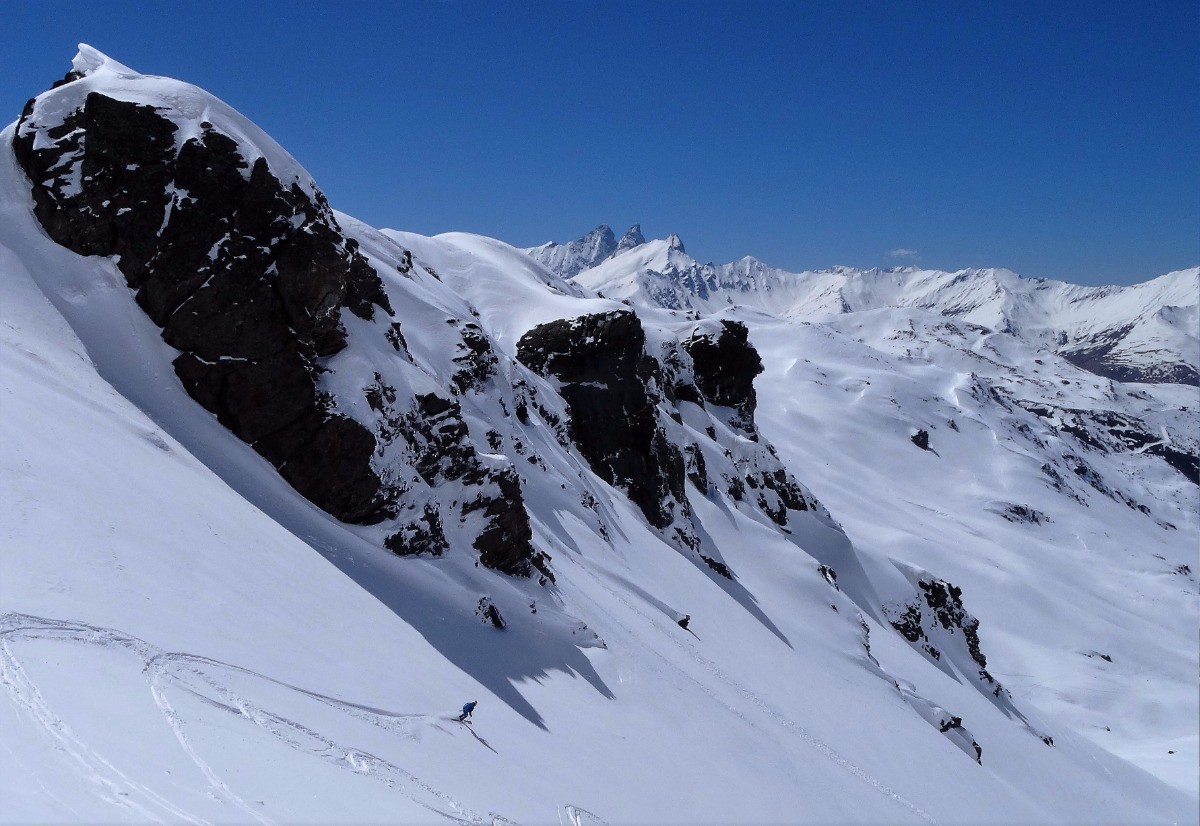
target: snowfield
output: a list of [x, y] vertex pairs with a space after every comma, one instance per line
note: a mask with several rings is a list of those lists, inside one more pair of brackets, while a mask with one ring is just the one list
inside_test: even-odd
[[[415, 390], [450, 384], [450, 320], [474, 319], [500, 360], [494, 375], [459, 398], [471, 434], [495, 428], [499, 447], [483, 460], [517, 467], [536, 548], [549, 554], [556, 581], [547, 585], [484, 568], [453, 525], [446, 554], [400, 557], [380, 547], [381, 527], [343, 524], [301, 497], [270, 464], [188, 396], [171, 366], [175, 357], [109, 257], [80, 256], [51, 241], [34, 215], [29, 181], [12, 155], [13, 126], [0, 134], [0, 496], [0, 822], [779, 823], [1192, 823], [1197, 813], [1197, 486], [1153, 450], [1196, 454], [1196, 387], [1105, 380], [1019, 338], [918, 308], [873, 307], [814, 322], [753, 307], [635, 307], [650, 352], [731, 321], [744, 323], [765, 367], [756, 382], [758, 438], [717, 405], [676, 404], [670, 438], [697, 446], [710, 471], [780, 460], [813, 499], [782, 526], [715, 483], [687, 492], [698, 544], [734, 573], [728, 579], [650, 524], [622, 487], [606, 483], [540, 413], [520, 425], [500, 414], [518, 380], [534, 387], [549, 412], [566, 416], [560, 385], [515, 361], [521, 336], [546, 322], [632, 308], [589, 289], [587, 270], [571, 284], [506, 243], [461, 233], [430, 237], [374, 229], [339, 213], [338, 223], [380, 275], [411, 352], [401, 367], [388, 367], [377, 324], [343, 314], [349, 346], [327, 359], [321, 385], [349, 412], [374, 370], [393, 369]], [[140, 75], [84, 46], [76, 63], [87, 89], [171, 108], [183, 124], [204, 117], [307, 189], [308, 173], [246, 119], [193, 86]], [[960, 625], [922, 620], [923, 649], [893, 628], [921, 587], [945, 580], [958, 587], [995, 681], [984, 680]], [[1114, 435], [1128, 420], [1153, 431], [1156, 441], [1133, 449]], [[503, 631], [478, 614], [484, 598], [504, 612]], [[479, 700], [471, 726], [454, 720], [466, 701]]]

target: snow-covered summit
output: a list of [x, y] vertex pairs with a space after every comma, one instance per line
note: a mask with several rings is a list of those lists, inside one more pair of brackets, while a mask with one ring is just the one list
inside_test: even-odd
[[275, 176], [288, 185], [295, 183], [311, 196], [316, 188], [310, 175], [295, 158], [259, 127], [232, 107], [206, 91], [183, 81], [140, 73], [87, 44], [81, 43], [72, 62], [72, 70], [56, 87], [38, 96], [27, 114], [22, 130], [35, 131], [38, 122], [58, 120], [67, 113], [79, 109], [88, 95], [96, 91], [111, 99], [156, 107], [175, 125], [174, 140], [176, 148], [203, 133], [206, 124], [235, 141], [242, 156], [251, 164], [260, 157], [264, 158]]

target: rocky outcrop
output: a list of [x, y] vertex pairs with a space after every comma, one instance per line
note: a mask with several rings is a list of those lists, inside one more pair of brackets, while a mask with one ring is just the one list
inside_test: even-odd
[[412, 556], [426, 554], [433, 556], [441, 556], [449, 547], [444, 531], [439, 509], [431, 503], [426, 503], [421, 514], [417, 518], [405, 525], [399, 530], [385, 539], [384, 546], [390, 551], [400, 556]]
[[1052, 521], [1049, 516], [1027, 505], [1021, 504], [1011, 504], [1004, 507], [1000, 516], [1011, 522], [1038, 525]]
[[16, 157], [31, 182], [35, 215], [52, 240], [82, 255], [112, 256], [144, 311], [162, 329], [164, 341], [180, 351], [174, 367], [187, 392], [272, 463], [299, 492], [342, 521], [375, 523], [395, 513], [393, 498], [371, 466], [376, 438], [357, 421], [336, 413], [316, 389], [322, 359], [341, 351], [347, 340], [340, 313], [344, 309], [366, 320], [391, 310], [380, 279], [350, 239], [345, 238], [321, 192], [278, 181], [263, 158], [244, 158], [236, 140], [203, 121], [197, 134], [183, 138], [177, 125], [156, 108], [91, 92], [74, 112], [41, 111], [33, 100], [25, 109], [12, 141]]
[[[701, 544], [687, 496], [727, 495], [744, 508], [763, 514], [782, 529], [789, 524], [789, 513], [818, 507], [784, 468], [773, 448], [758, 437], [754, 422], [755, 399], [753, 381], [762, 366], [742, 324], [717, 322], [688, 330], [683, 340], [659, 337], [654, 359], [646, 351], [646, 333], [634, 312], [616, 311], [548, 323], [529, 331], [518, 343], [518, 359], [532, 369], [557, 380], [570, 411], [570, 438], [599, 477], [626, 490], [654, 528], [674, 526], [670, 536], [680, 548], [696, 552], [700, 560], [723, 577], [732, 578], [729, 567]], [[684, 403], [698, 405], [710, 422], [699, 442], [684, 430]], [[685, 492], [685, 481], [691, 482], [691, 493]]]
[[479, 599], [476, 608], [476, 616], [480, 618], [483, 622], [490, 625], [497, 630], [505, 630], [506, 624], [499, 610], [488, 595]]
[[486, 517], [486, 522], [473, 544], [480, 555], [480, 561], [486, 566], [512, 575], [529, 576], [532, 566], [537, 568], [551, 580], [544, 557], [534, 552], [531, 544], [532, 532], [518, 477], [512, 469], [488, 473], [487, 484], [477, 497], [463, 506], [462, 513], [466, 515], [478, 511]]
[[987, 660], [981, 649], [978, 633], [979, 621], [965, 610], [962, 604], [962, 589], [944, 580], [929, 577], [917, 579], [916, 584], [920, 593], [916, 598], [901, 606], [883, 606], [889, 622], [902, 636], [937, 662], [947, 655], [964, 671], [974, 670], [978, 678], [996, 698], [1008, 694], [987, 670]]
[[[474, 533], [473, 545], [483, 565], [511, 575], [529, 576], [535, 567], [547, 576], [546, 558], [533, 549], [531, 529], [518, 475], [510, 468], [496, 468], [485, 465], [471, 440], [470, 433], [459, 402], [431, 393], [415, 396], [411, 409], [400, 414], [394, 413], [381, 424], [381, 432], [388, 441], [399, 439], [406, 445], [408, 459], [421, 480], [433, 490], [446, 483], [462, 484], [466, 498], [457, 512], [446, 502], [425, 502], [423, 515], [386, 539], [385, 547], [400, 555], [428, 553], [437, 556], [448, 547], [442, 528], [442, 518], [455, 518], [462, 522], [474, 513], [482, 514], [484, 520]], [[382, 395], [387, 402], [386, 388]]]
[[753, 381], [764, 369], [756, 349], [748, 342], [748, 329], [741, 322], [721, 321], [714, 327], [710, 325], [699, 326], [681, 344], [692, 360], [696, 386], [709, 404], [733, 408], [737, 413], [736, 424], [748, 431], [754, 431], [753, 421], [756, 404], [756, 397]]
[[451, 377], [451, 382], [460, 394], [472, 389], [480, 389], [489, 377], [495, 373], [498, 360], [486, 336], [477, 323], [469, 322], [462, 326], [461, 332], [462, 342], [459, 346], [459, 354], [452, 361], [459, 367]]
[[1200, 456], [1193, 450], [1182, 449], [1160, 433], [1151, 432], [1143, 421], [1116, 411], [1100, 409], [1094, 410], [1060, 407], [1041, 402], [1014, 399], [1014, 403], [1047, 422], [1054, 434], [1063, 433], [1072, 436], [1087, 448], [1109, 453], [1137, 452], [1161, 457], [1164, 461], [1194, 484], [1200, 484]]
[[679, 448], [668, 439], [656, 421], [655, 408], [657, 400], [650, 390], [659, 375], [659, 365], [645, 352], [645, 334], [636, 315], [628, 311], [614, 311], [544, 324], [529, 331], [518, 341], [518, 360], [535, 371], [557, 379], [571, 415], [570, 436], [595, 473], [608, 483], [624, 488], [652, 525], [663, 529], [673, 522], [676, 510], [686, 509], [685, 463]]

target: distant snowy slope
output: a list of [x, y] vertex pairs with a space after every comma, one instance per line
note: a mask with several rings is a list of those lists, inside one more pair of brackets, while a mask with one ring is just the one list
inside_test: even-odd
[[[1127, 386], [1097, 378], [1054, 356], [1042, 357], [1014, 339], [921, 311], [885, 309], [846, 314], [819, 325], [746, 316], [767, 369], [760, 385], [764, 429], [791, 467], [804, 467], [813, 491], [837, 513], [856, 546], [939, 572], [962, 588], [977, 617], [992, 671], [1018, 698], [1073, 726], [1107, 748], [1196, 791], [1200, 717], [1195, 692], [1200, 670], [1195, 634], [1200, 605], [1196, 550], [1200, 545], [1200, 500], [1194, 457], [1200, 456], [1200, 412], [1195, 389], [1172, 384]], [[1162, 457], [1166, 448], [1191, 458], [1175, 467]], [[911, 438], [921, 430], [928, 434], [928, 450], [918, 449]]]
[[1028, 279], [1004, 269], [968, 269], [950, 272], [912, 268], [858, 270], [847, 266], [798, 274], [773, 268], [751, 257], [723, 265], [703, 264], [687, 255], [676, 235], [610, 257], [573, 275], [561, 268], [556, 271], [610, 297], [659, 306], [713, 312], [733, 305], [753, 308], [781, 318], [823, 319], [835, 314], [888, 307], [910, 307], [928, 310], [1018, 336], [1037, 348], [1055, 351], [1089, 370], [1120, 380], [1196, 382], [1200, 376], [1200, 322], [1196, 313], [1200, 297], [1200, 267], [1169, 273], [1146, 283], [1125, 287], [1088, 287], [1041, 279]]

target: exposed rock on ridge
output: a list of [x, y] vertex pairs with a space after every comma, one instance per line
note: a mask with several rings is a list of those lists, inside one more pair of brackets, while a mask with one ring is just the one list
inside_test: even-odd
[[[672, 538], [682, 547], [697, 552], [707, 565], [725, 577], [732, 574], [713, 548], [704, 548], [693, 523], [689, 495], [708, 496], [723, 492], [741, 506], [764, 515], [781, 528], [788, 524], [790, 511], [804, 511], [819, 507], [782, 466], [770, 445], [761, 443], [755, 428], [753, 379], [762, 366], [744, 325], [733, 321], [688, 328], [685, 340], [662, 340], [659, 359], [647, 354], [647, 336], [637, 316], [630, 311], [618, 310], [544, 324], [526, 333], [518, 343], [518, 359], [528, 367], [561, 382], [560, 393], [569, 405], [571, 438], [599, 477], [625, 490], [653, 527], [673, 530]], [[701, 418], [691, 422], [707, 431], [702, 439], [687, 436], [685, 403], [697, 405]]]
[[[177, 351], [173, 366], [186, 392], [271, 463], [300, 494], [342, 521], [367, 525], [396, 520], [375, 537], [394, 554], [441, 556], [454, 541], [473, 544], [483, 566], [525, 577], [536, 567], [549, 577], [545, 556], [535, 551], [519, 477], [500, 457], [482, 460], [454, 396], [481, 388], [496, 372], [498, 359], [482, 329], [466, 319], [452, 319], [461, 339], [460, 351], [447, 366], [445, 394], [419, 392], [405, 378], [413, 360], [379, 274], [355, 239], [344, 232], [323, 194], [279, 147], [246, 142], [254, 128], [204, 92], [179, 82], [142, 76], [82, 46], [78, 70], [26, 106], [13, 137], [14, 156], [31, 183], [35, 216], [52, 240], [79, 254], [110, 257], [135, 293], [136, 301]], [[331, 363], [350, 345], [349, 316], [379, 324], [357, 329], [385, 337], [396, 360], [383, 357], [369, 382], [358, 389], [344, 366], [335, 375]], [[394, 248], [396, 273], [413, 277], [411, 253]]]
[[710, 403], [734, 408], [745, 425], [752, 430], [756, 399], [753, 383], [754, 378], [764, 370], [758, 352], [748, 342], [748, 330], [742, 323], [722, 321], [714, 332], [706, 333], [699, 328], [682, 344], [693, 362], [697, 386]]
[[615, 311], [568, 320], [554, 321], [531, 330], [518, 341], [518, 359], [533, 370], [557, 378], [563, 385], [560, 392], [572, 410], [571, 436], [595, 472], [608, 483], [624, 487], [654, 527], [665, 528], [674, 520], [672, 501], [685, 507], [683, 457], [656, 424], [655, 400], [648, 389], [659, 367], [645, 352], [645, 334], [635, 314], [627, 311]]
[[182, 351], [174, 366], [188, 392], [267, 459], [305, 496], [343, 521], [371, 523], [389, 516], [388, 495], [370, 464], [375, 438], [358, 423], [330, 411], [315, 389], [320, 360], [346, 346], [340, 311], [344, 308], [366, 320], [390, 308], [378, 276], [357, 251], [357, 243], [344, 237], [324, 197], [311, 198], [295, 184], [286, 189], [260, 157], [250, 165], [240, 154], [235, 141], [207, 124], [175, 149], [177, 126], [150, 106], [113, 99], [94, 92], [58, 123], [43, 117], [31, 100], [14, 136], [15, 155], [32, 182], [36, 216], [53, 240], [80, 254], [113, 256], [145, 312], [162, 328], [165, 342]]

